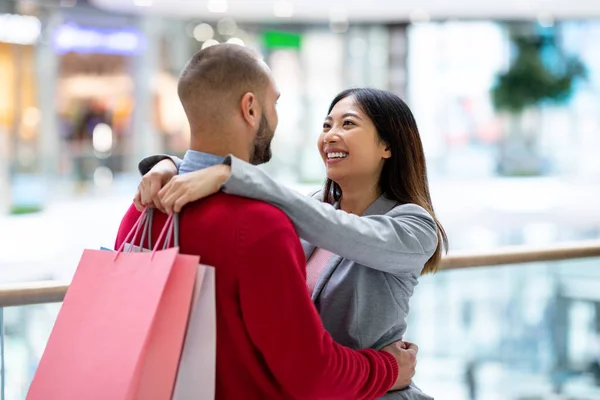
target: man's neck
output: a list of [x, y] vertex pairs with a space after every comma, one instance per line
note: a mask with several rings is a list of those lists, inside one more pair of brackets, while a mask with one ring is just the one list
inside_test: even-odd
[[354, 182], [350, 184], [339, 184], [342, 191], [342, 198], [340, 202], [340, 208], [345, 211], [357, 215], [362, 215], [369, 207], [374, 202], [380, 197], [381, 193], [377, 182], [369, 186], [369, 189], [365, 190], [365, 185], [357, 182]]
[[189, 149], [195, 151], [211, 154], [224, 157], [230, 154], [244, 161], [249, 162], [250, 156], [248, 149], [244, 149], [241, 140], [232, 140], [229, 135], [221, 135], [213, 133], [209, 135], [219, 139], [220, 140], [215, 140], [205, 139], [208, 135], [196, 132], [192, 132]]

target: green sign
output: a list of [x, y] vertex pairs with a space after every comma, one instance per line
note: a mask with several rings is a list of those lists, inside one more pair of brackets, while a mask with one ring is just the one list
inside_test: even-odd
[[299, 49], [301, 46], [301, 34], [292, 32], [274, 31], [265, 31], [262, 35], [263, 43], [267, 49], [279, 49], [286, 48]]

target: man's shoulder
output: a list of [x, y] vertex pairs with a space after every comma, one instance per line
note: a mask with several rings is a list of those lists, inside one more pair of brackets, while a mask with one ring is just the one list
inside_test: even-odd
[[233, 195], [220, 192], [202, 201], [190, 205], [186, 208], [190, 214], [210, 210], [211, 213], [218, 213], [219, 211], [226, 214], [228, 218], [238, 220], [243, 220], [251, 222], [272, 223], [278, 221], [291, 225], [291, 221], [283, 211], [272, 205], [263, 201]]

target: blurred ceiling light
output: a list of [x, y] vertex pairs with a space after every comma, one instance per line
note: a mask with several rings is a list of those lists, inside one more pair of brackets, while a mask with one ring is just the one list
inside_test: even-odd
[[244, 41], [240, 38], [236, 37], [234, 37], [227, 40], [227, 43], [232, 44], [236, 44], [241, 46], [245, 46], [245, 45]]
[[0, 14], [0, 42], [24, 45], [30, 45], [36, 43], [41, 33], [41, 23], [39, 19], [33, 16], [10, 14]]
[[92, 144], [95, 151], [102, 153], [107, 153], [112, 149], [113, 145], [113, 133], [112, 128], [108, 125], [104, 123], [98, 123], [94, 128], [92, 134]]
[[77, 0], [60, 0], [60, 4], [59, 2], [60, 7], [63, 7], [68, 8], [76, 6], [77, 2]]
[[93, 178], [94, 182], [98, 187], [105, 188], [110, 186], [113, 182], [113, 174], [110, 168], [103, 166], [98, 166], [94, 172]]
[[410, 21], [413, 23], [425, 23], [430, 21], [430, 15], [427, 11], [420, 9], [414, 9], [410, 14]]
[[205, 41], [201, 47], [201, 49], [204, 49], [218, 44], [220, 43], [216, 40], [212, 39]]
[[537, 18], [539, 25], [546, 28], [550, 28], [554, 26], [554, 22], [555, 22], [554, 18], [552, 14], [548, 12], [543, 12], [539, 13]]
[[348, 21], [348, 17], [346, 12], [342, 11], [332, 11], [330, 15], [330, 22], [346, 22]]
[[233, 18], [228, 17], [222, 19], [217, 22], [217, 29], [220, 35], [229, 36], [231, 36], [235, 34], [237, 30], [237, 24]]
[[330, 30], [334, 33], [343, 33], [347, 32], [349, 25], [348, 17], [346, 13], [342, 11], [333, 11], [330, 16]]
[[40, 115], [40, 110], [34, 107], [27, 107], [24, 111], [22, 117], [22, 121], [25, 126], [32, 128], [36, 127], [39, 123], [41, 118]]
[[226, 0], [209, 0], [208, 4], [207, 5], [208, 11], [212, 13], [223, 13], [227, 12], [228, 6], [228, 5]]
[[153, 5], [153, 0], [134, 0], [134, 5], [140, 7], [149, 7]]
[[294, 7], [292, 1], [282, 0], [275, 0], [273, 7], [274, 16], [282, 18], [289, 18], [293, 16], [294, 12]]
[[193, 36], [197, 41], [202, 42], [212, 39], [213, 39], [214, 35], [214, 31], [212, 27], [208, 24], [204, 23], [201, 23], [194, 28], [193, 32]]

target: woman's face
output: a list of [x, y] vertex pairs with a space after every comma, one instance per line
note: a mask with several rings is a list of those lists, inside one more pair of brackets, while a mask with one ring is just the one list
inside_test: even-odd
[[391, 154], [385, 143], [381, 142], [373, 122], [360, 108], [356, 103], [353, 96], [349, 96], [336, 103], [331, 112], [326, 118], [323, 124], [323, 129], [318, 140], [318, 148], [325, 164], [328, 178], [343, 186], [343, 182], [363, 182], [367, 185], [376, 184], [379, 180], [385, 159], [389, 158]]

